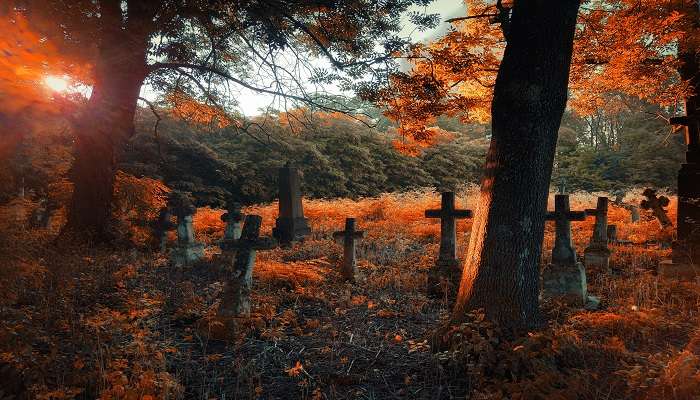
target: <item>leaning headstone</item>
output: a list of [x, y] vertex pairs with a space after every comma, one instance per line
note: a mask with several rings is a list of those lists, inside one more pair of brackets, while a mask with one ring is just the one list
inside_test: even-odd
[[176, 228], [177, 225], [172, 223], [172, 214], [170, 208], [166, 206], [161, 209], [157, 218], [153, 225], [153, 235], [157, 243], [157, 247], [162, 254], [166, 251], [168, 238], [168, 232]]
[[276, 220], [276, 224], [273, 230], [273, 236], [281, 243], [287, 245], [293, 242], [301, 239], [310, 234], [311, 231], [308, 225], [307, 220], [304, 216], [303, 211], [298, 170], [287, 163], [279, 172], [279, 216]]
[[672, 223], [668, 216], [664, 207], [669, 206], [670, 200], [665, 196], [658, 197], [656, 190], [647, 187], [642, 194], [647, 198], [641, 201], [640, 206], [646, 210], [651, 210], [661, 225], [664, 229], [672, 226]]
[[169, 205], [173, 213], [177, 218], [177, 244], [170, 254], [171, 261], [176, 265], [187, 265], [195, 262], [201, 259], [204, 254], [204, 244], [195, 241], [195, 237], [193, 223], [193, 216], [196, 212], [196, 208], [187, 194], [182, 192], [173, 192], [169, 201]]
[[586, 209], [586, 215], [595, 215], [595, 223], [592, 237], [588, 247], [584, 250], [584, 260], [586, 268], [596, 268], [605, 271], [609, 271], [609, 261], [611, 252], [608, 246], [608, 197], [598, 197], [597, 202], [597, 207], [594, 209]]
[[275, 241], [270, 238], [259, 238], [262, 217], [258, 215], [246, 215], [241, 235], [238, 240], [226, 242], [222, 246], [225, 251], [235, 251], [236, 255], [223, 293], [217, 316], [223, 319], [250, 317], [251, 303], [250, 296], [252, 289], [252, 279], [256, 256], [256, 251], [270, 249], [275, 246]]
[[333, 237], [337, 240], [342, 239], [344, 249], [341, 270], [341, 276], [346, 280], [351, 281], [355, 281], [355, 277], [357, 273], [356, 248], [356, 240], [364, 237], [364, 231], [356, 231], [356, 222], [355, 218], [346, 218], [345, 227], [345, 231], [338, 231], [333, 233]]
[[556, 298], [577, 306], [585, 306], [589, 301], [587, 290], [586, 273], [583, 265], [579, 262], [573, 245], [571, 233], [571, 221], [583, 221], [586, 217], [586, 211], [570, 211], [569, 196], [565, 194], [556, 194], [555, 199], [555, 211], [547, 213], [546, 220], [555, 222], [555, 243], [552, 253], [552, 261], [542, 270], [542, 297], [547, 298]]
[[471, 210], [456, 209], [455, 204], [455, 192], [444, 192], [441, 196], [441, 209], [425, 210], [425, 218], [440, 218], [441, 222], [440, 243], [439, 253], [435, 268], [428, 271], [428, 294], [435, 297], [442, 297], [446, 294], [443, 288], [443, 281], [450, 287], [447, 291], [449, 293], [453, 291], [458, 287], [461, 276], [460, 262], [457, 257], [457, 251], [456, 220], [470, 218], [472, 214]]
[[700, 238], [700, 111], [697, 106], [698, 98], [697, 92], [686, 101], [686, 108], [687, 116], [670, 118], [671, 124], [684, 126], [687, 147], [686, 156], [686, 161], [680, 168], [678, 175], [677, 239], [672, 246], [672, 258], [664, 261], [659, 266], [659, 274], [664, 277], [694, 280], [700, 277]]

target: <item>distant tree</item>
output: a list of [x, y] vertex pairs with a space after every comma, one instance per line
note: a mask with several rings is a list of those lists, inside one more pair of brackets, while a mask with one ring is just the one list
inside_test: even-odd
[[[105, 235], [109, 217], [117, 162], [134, 130], [133, 120], [142, 85], [146, 83], [169, 94], [168, 100], [182, 109], [183, 114], [212, 116], [221, 124], [235, 124], [236, 118], [224, 110], [235, 100], [222, 91], [231, 84], [260, 93], [266, 93], [328, 109], [332, 107], [315, 103], [300, 80], [324, 83], [346, 77], [371, 76], [381, 81], [382, 71], [392, 64], [389, 55], [402, 49], [407, 42], [398, 36], [401, 15], [410, 5], [426, 5], [429, 0], [394, 0], [378, 2], [363, 0], [332, 1], [318, 0], [248, 2], [235, 0], [142, 1], [138, 0], [103, 0], [66, 2], [62, 0], [13, 0], [3, 5], [3, 16], [11, 20], [17, 15], [27, 16], [32, 28], [57, 48], [62, 56], [79, 64], [93, 66], [85, 81], [93, 87], [86, 109], [75, 119], [76, 148], [73, 178], [75, 186], [67, 228], [77, 232], [91, 232], [98, 238]], [[323, 56], [331, 66], [323, 69], [309, 62], [310, 56]], [[433, 17], [415, 14], [414, 22], [425, 26], [436, 22]], [[296, 58], [299, 62], [289, 62], [289, 57]]]

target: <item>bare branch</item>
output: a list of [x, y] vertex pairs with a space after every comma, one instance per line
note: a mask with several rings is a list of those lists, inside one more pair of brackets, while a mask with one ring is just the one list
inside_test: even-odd
[[166, 163], [162, 153], [161, 145], [158, 128], [160, 123], [162, 119], [159, 113], [158, 113], [154, 104], [148, 100], [142, 97], [138, 97], [138, 100], [140, 100], [147, 104], [153, 114], [156, 118], [153, 129], [154, 137], [156, 144], [159, 157], [162, 163]]

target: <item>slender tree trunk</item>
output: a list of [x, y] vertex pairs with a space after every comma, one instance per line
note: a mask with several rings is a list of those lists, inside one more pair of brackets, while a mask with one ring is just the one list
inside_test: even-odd
[[521, 0], [514, 3], [510, 30], [503, 60], [499, 69], [492, 105], [492, 139], [487, 158], [486, 169], [457, 301], [453, 311], [453, 322], [459, 322], [470, 309], [483, 309], [490, 320], [498, 322], [503, 328], [516, 330], [525, 329], [538, 325], [541, 321], [538, 299], [539, 289], [539, 264], [544, 231], [545, 213], [559, 127], [566, 106], [568, 82], [576, 20], [579, 4], [579, 0]]
[[74, 190], [66, 231], [99, 240], [106, 239], [109, 225], [117, 160], [125, 144], [134, 132], [134, 116], [140, 89], [146, 74], [146, 58], [147, 40], [145, 35], [139, 35], [120, 29], [114, 29], [103, 33], [92, 93], [84, 113], [75, 124], [75, 159], [72, 171]]

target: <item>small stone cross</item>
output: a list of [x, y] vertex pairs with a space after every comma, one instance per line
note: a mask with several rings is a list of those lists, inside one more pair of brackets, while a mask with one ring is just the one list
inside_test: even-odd
[[425, 218], [440, 218], [441, 222], [440, 241], [439, 255], [436, 264], [436, 268], [428, 270], [427, 288], [428, 294], [433, 297], [439, 298], [448, 296], [458, 287], [461, 276], [461, 271], [459, 267], [459, 261], [457, 257], [456, 234], [456, 219], [472, 218], [472, 211], [464, 209], [456, 209], [455, 204], [455, 192], [444, 192], [441, 196], [441, 209], [425, 210]]
[[657, 193], [655, 189], [648, 188], [642, 193], [647, 199], [641, 201], [640, 206], [646, 210], [651, 210], [663, 228], [671, 227], [672, 223], [666, 213], [665, 207], [669, 205], [670, 201], [666, 196], [657, 197]]
[[576, 264], [577, 260], [575, 250], [573, 246], [571, 234], [571, 221], [583, 221], [586, 217], [586, 211], [570, 211], [569, 196], [565, 194], [557, 194], [555, 197], [555, 211], [547, 213], [546, 220], [555, 222], [556, 229], [555, 234], [555, 244], [552, 253], [552, 263], [558, 265], [571, 265]]
[[555, 199], [555, 211], [547, 213], [546, 220], [552, 220], [556, 222], [555, 244], [552, 253], [552, 263], [547, 265], [542, 272], [542, 298], [556, 298], [579, 306], [594, 307], [598, 300], [587, 295], [587, 281], [584, 267], [577, 259], [571, 236], [571, 221], [583, 221], [586, 217], [586, 211], [570, 211], [569, 196], [565, 194], [556, 194]]
[[365, 233], [364, 231], [356, 231], [356, 222], [355, 218], [346, 218], [345, 225], [345, 230], [341, 231], [337, 231], [333, 233], [333, 237], [337, 240], [342, 239], [344, 248], [342, 265], [341, 270], [341, 274], [343, 278], [350, 281], [354, 281], [357, 272], [356, 251], [356, 240], [364, 237]]
[[259, 237], [260, 229], [262, 222], [262, 217], [258, 215], [246, 215], [244, 222], [242, 232], [239, 240], [222, 242], [222, 251], [237, 251], [231, 274], [224, 291], [218, 313], [222, 317], [246, 317], [250, 315], [251, 305], [250, 296], [252, 289], [252, 277], [257, 250], [267, 250], [275, 247], [276, 243], [273, 239]]
[[471, 210], [459, 209], [455, 208], [455, 192], [443, 192], [441, 200], [441, 208], [437, 209], [425, 210], [425, 218], [440, 218], [441, 224], [440, 248], [439, 253], [438, 264], [453, 264], [458, 263], [456, 247], [456, 220], [470, 218], [472, 214]]

